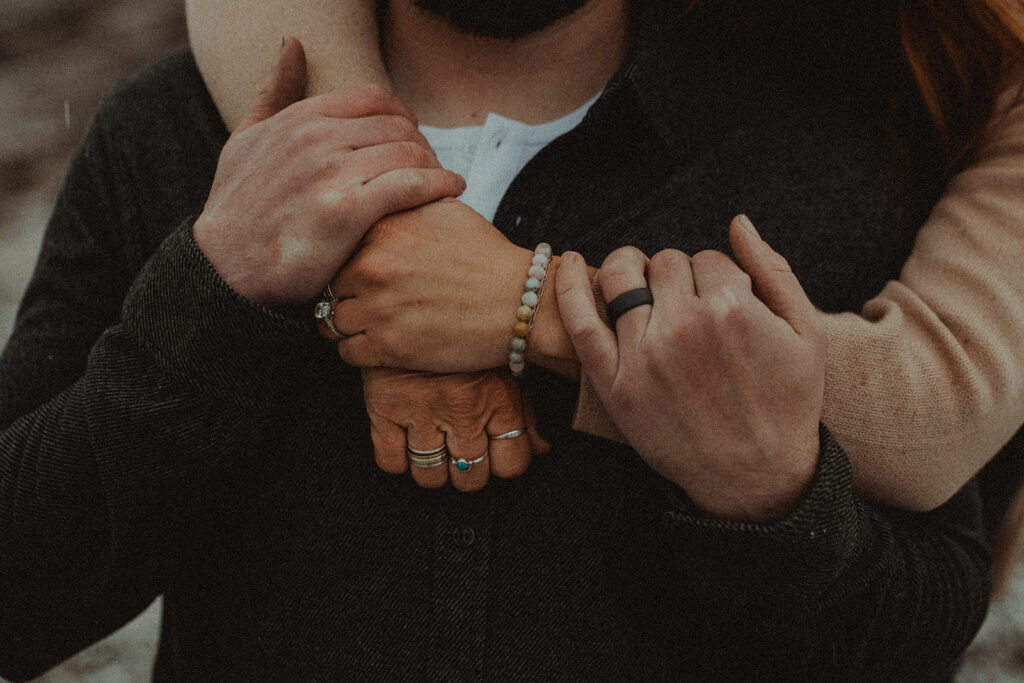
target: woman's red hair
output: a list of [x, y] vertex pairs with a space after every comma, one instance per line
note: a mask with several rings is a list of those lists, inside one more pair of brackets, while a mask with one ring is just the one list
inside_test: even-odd
[[901, 0], [899, 4], [899, 25], [903, 51], [944, 147], [948, 167], [952, 168], [968, 153], [977, 134], [991, 113], [993, 103], [1003, 78], [1014, 63], [1024, 63], [1024, 0]]

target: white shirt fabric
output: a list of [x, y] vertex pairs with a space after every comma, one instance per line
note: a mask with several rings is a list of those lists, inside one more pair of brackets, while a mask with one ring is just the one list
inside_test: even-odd
[[597, 95], [576, 110], [558, 119], [541, 124], [530, 125], [493, 113], [489, 114], [482, 126], [470, 126], [447, 129], [421, 125], [420, 129], [434, 150], [442, 166], [463, 176], [468, 184], [460, 199], [492, 223], [499, 204], [514, 179], [537, 153], [549, 143], [576, 127], [582, 121]]

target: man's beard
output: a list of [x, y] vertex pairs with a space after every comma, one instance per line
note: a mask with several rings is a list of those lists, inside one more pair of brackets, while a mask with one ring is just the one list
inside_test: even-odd
[[444, 19], [454, 27], [466, 33], [480, 36], [509, 39], [519, 38], [538, 31], [567, 16], [586, 4], [590, 0], [412, 0], [415, 5]]

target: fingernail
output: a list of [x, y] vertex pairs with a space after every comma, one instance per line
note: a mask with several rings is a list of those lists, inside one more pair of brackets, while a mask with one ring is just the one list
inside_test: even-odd
[[582, 258], [577, 252], [571, 251], [565, 251], [561, 256], [561, 263], [564, 264], [574, 265], [577, 258]]
[[750, 235], [760, 240], [760, 236], [755, 228], [749, 217], [744, 214], [740, 214], [736, 219], [738, 225], [746, 231]]

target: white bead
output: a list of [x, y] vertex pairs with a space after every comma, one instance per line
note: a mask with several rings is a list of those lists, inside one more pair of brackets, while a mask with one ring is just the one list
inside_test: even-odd
[[521, 376], [525, 369], [525, 365], [524, 361], [519, 363], [510, 363], [509, 366], [511, 371], [513, 375], [517, 376]]
[[539, 297], [537, 293], [532, 291], [526, 291], [522, 296], [521, 300], [523, 304], [532, 308], [536, 307], [539, 300]]
[[529, 269], [528, 273], [529, 277], [535, 278], [539, 280], [543, 279], [546, 274], [546, 269], [538, 265], [534, 265]]
[[528, 291], [539, 291], [541, 287], [541, 281], [534, 277], [530, 277], [525, 284], [525, 289]]
[[552, 254], [552, 249], [550, 244], [543, 242], [538, 244], [535, 250], [535, 253], [544, 255], [550, 258]]
[[512, 352], [521, 353], [525, 351], [527, 344], [526, 339], [519, 337], [514, 337], [511, 341], [511, 348]]
[[541, 266], [546, 268], [550, 259], [548, 256], [541, 254], [534, 254], [532, 261], [533, 265]]
[[511, 352], [508, 357], [510, 364], [523, 363], [525, 359], [524, 354], [516, 352]]

